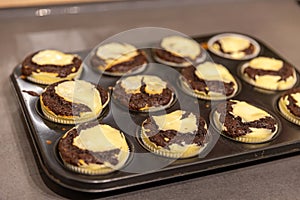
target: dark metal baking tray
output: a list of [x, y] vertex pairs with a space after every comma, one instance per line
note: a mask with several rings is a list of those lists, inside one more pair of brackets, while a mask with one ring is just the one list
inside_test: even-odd
[[[24, 91], [33, 91], [41, 94], [44, 87], [27, 81], [22, 79], [20, 71], [21, 65], [16, 66], [10, 78], [21, 108], [23, 116], [25, 120], [29, 134], [29, 139], [37, 156], [37, 162], [41, 166], [42, 170], [51, 181], [58, 185], [72, 190], [81, 192], [102, 194], [126, 188], [133, 188], [133, 186], [148, 186], [152, 183], [156, 183], [165, 180], [174, 180], [194, 174], [198, 175], [203, 172], [208, 173], [212, 172], [216, 169], [223, 169], [229, 166], [237, 166], [244, 163], [255, 161], [299, 151], [300, 149], [300, 127], [287, 121], [282, 117], [277, 108], [277, 100], [283, 92], [265, 92], [255, 88], [241, 80], [237, 73], [238, 67], [243, 61], [232, 60], [219, 57], [210, 53], [211, 58], [216, 62], [225, 65], [238, 80], [241, 84], [241, 92], [233, 99], [244, 100], [264, 108], [276, 116], [280, 123], [280, 130], [278, 136], [273, 140], [269, 142], [260, 144], [246, 144], [233, 141], [221, 136], [214, 129], [210, 129], [211, 137], [216, 143], [209, 148], [202, 156], [185, 159], [172, 160], [152, 154], [143, 148], [136, 136], [138, 129], [138, 125], [148, 116], [146, 113], [128, 112], [120, 106], [116, 105], [116, 101], [112, 100], [104, 115], [99, 120], [120, 128], [125, 134], [131, 148], [132, 154], [125, 169], [106, 175], [101, 175], [93, 176], [77, 174], [66, 169], [63, 165], [57, 153], [56, 145], [60, 137], [73, 126], [69, 125], [63, 125], [54, 123], [47, 120], [40, 114], [38, 98], [29, 94]], [[191, 104], [192, 97], [186, 94], [179, 88], [177, 72], [172, 67], [152, 65], [142, 74], [155, 74], [160, 76], [171, 83], [177, 92], [177, 97], [181, 97], [180, 104], [181, 108], [188, 109]], [[81, 79], [87, 80], [91, 82], [99, 83], [105, 87], [113, 86], [119, 77], [104, 76], [99, 79], [99, 74], [89, 67], [85, 66]], [[211, 102], [198, 99], [201, 114], [209, 124], [209, 119], [211, 108]], [[259, 55], [274, 57], [287, 61], [259, 40], [255, 38], [261, 46], [261, 51]], [[207, 42], [209, 38], [217, 34], [211, 34], [209, 35], [193, 37], [196, 41], [202, 43]], [[166, 111], [170, 112], [179, 108], [179, 100]], [[164, 167], [153, 170], [154, 163], [158, 164], [165, 163]], [[90, 52], [88, 51], [78, 53], [83, 59]], [[127, 118], [132, 119], [128, 122], [119, 119]], [[136, 169], [135, 173], [127, 169]], [[300, 86], [298, 81], [295, 87]], [[297, 74], [299, 80], [299, 72]]]

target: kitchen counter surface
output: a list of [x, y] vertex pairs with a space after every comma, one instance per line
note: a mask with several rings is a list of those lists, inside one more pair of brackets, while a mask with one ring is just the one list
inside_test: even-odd
[[[26, 134], [26, 130], [19, 106], [9, 81], [9, 77], [15, 66], [23, 60], [25, 56], [34, 51], [47, 48], [55, 48], [64, 51], [79, 51], [93, 48], [97, 44], [110, 36], [129, 29], [140, 27], [162, 27], [172, 29], [190, 35], [200, 35], [217, 32], [232, 31], [246, 33], [260, 39], [289, 61], [300, 70], [300, 58], [299, 54], [300, 40], [300, 28], [299, 24], [300, 14], [300, 7], [294, 0], [229, 0], [176, 1], [166, 0], [164, 1], [134, 1], [67, 7], [53, 7], [38, 9], [31, 8], [8, 10], [0, 10], [0, 93], [0, 132], [1, 136], [0, 145], [0, 155], [2, 159], [0, 166], [0, 199], [63, 199], [69, 195], [70, 191], [63, 194], [60, 189], [53, 186], [48, 187], [43, 180], [43, 172], [39, 171], [35, 158]], [[182, 181], [110, 196], [104, 198], [111, 199], [135, 200], [142, 199], [273, 199], [299, 199], [300, 177], [300, 154], [292, 155], [240, 167]], [[88, 196], [78, 193], [77, 198], [97, 198], [100, 196]]]

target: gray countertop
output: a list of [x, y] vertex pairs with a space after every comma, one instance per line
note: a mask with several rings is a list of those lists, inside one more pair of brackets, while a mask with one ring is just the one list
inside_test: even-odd
[[[87, 6], [68, 8], [58, 8], [39, 10], [33, 8], [9, 10], [0, 10], [0, 71], [0, 119], [1, 130], [0, 153], [2, 160], [0, 167], [0, 199], [64, 199], [46, 186], [42, 179], [26, 134], [26, 130], [18, 104], [12, 89], [9, 85], [9, 76], [12, 72], [14, 67], [23, 60], [25, 56], [34, 51], [47, 48], [55, 48], [65, 51], [77, 51], [90, 49], [106, 38], [122, 31], [138, 27], [163, 27], [182, 32], [188, 35], [197, 35], [225, 31], [235, 31], [249, 34], [260, 39], [270, 46], [299, 69], [300, 65], [299, 49], [300, 45], [300, 7], [294, 0], [242, 0], [186, 1], [184, 2], [167, 0], [163, 1], [120, 2], [112, 4], [95, 4]], [[295, 155], [242, 167], [236, 169], [208, 175], [170, 184], [120, 194], [105, 198], [112, 199], [273, 199], [299, 199], [300, 177], [300, 155]], [[35, 17], [34, 13], [47, 16]]]

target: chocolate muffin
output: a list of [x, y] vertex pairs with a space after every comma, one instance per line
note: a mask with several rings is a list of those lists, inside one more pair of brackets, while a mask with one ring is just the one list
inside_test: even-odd
[[68, 54], [55, 50], [42, 50], [32, 54], [25, 58], [22, 64], [21, 72], [24, 77], [29, 80], [36, 83], [47, 85], [60, 81], [65, 80], [70, 80], [78, 78], [81, 74], [82, 70], [82, 62], [81, 58], [77, 55], [72, 54]]
[[260, 88], [271, 90], [285, 90], [290, 88], [294, 86], [297, 80], [296, 73], [295, 69], [289, 64], [281, 60], [273, 58], [265, 57], [257, 57], [242, 65], [241, 69], [241, 73], [244, 80], [250, 84]]
[[180, 79], [181, 83], [183, 89], [190, 94], [202, 99], [213, 100], [217, 100], [231, 98], [237, 93], [238, 89], [238, 85], [235, 79], [227, 69], [223, 65], [217, 64], [210, 62], [206, 62], [194, 67], [192, 66], [182, 69], [181, 74], [182, 75]]
[[121, 131], [114, 128], [106, 124], [100, 124], [97, 122], [85, 122], [87, 123], [80, 124], [66, 132], [59, 142], [58, 147], [59, 154], [65, 166], [72, 171], [83, 174], [93, 175], [106, 174], [118, 170], [124, 166], [130, 154], [128, 145], [124, 135]]
[[113, 91], [113, 97], [124, 106], [133, 111], [141, 111], [145, 112], [150, 111], [155, 111], [167, 108], [171, 105], [174, 99], [174, 93], [167, 82], [164, 81], [160, 78], [156, 76], [150, 75], [136, 75], [134, 76], [130, 76], [119, 80], [116, 84]]
[[41, 109], [44, 115], [50, 120], [58, 123], [67, 124], [73, 124], [88, 121], [96, 118], [100, 115], [102, 111], [109, 101], [109, 93], [103, 88], [101, 86], [90, 83], [83, 80], [78, 80], [74, 81], [63, 81], [52, 84], [46, 87], [44, 91], [40, 96]]
[[218, 105], [216, 110], [213, 114], [213, 121], [217, 128], [223, 135], [232, 139], [240, 142], [251, 143], [259, 143], [268, 141], [274, 137], [277, 132], [278, 128], [278, 123], [276, 119], [267, 112], [244, 101], [229, 100], [225, 102]]
[[259, 54], [260, 50], [260, 46], [259, 45], [256, 41], [251, 38], [244, 35], [231, 33], [223, 33], [225, 34], [220, 34], [213, 37], [208, 41], [208, 49], [213, 53], [217, 55], [222, 57], [227, 58], [238, 60], [242, 60], [249, 59], [255, 57]]
[[294, 88], [287, 91], [282, 95], [278, 103], [279, 108], [284, 117], [288, 120], [298, 125], [300, 125], [300, 88], [298, 87], [299, 88]]
[[206, 55], [201, 48], [199, 43], [198, 43], [192, 39], [180, 36], [169, 36], [164, 38], [163, 38], [160, 43], [158, 48], [153, 49], [153, 55], [155, 60], [160, 63], [168, 65], [174, 67], [186, 67], [191, 65], [195, 63], [199, 63], [205, 60]]
[[91, 62], [93, 66], [103, 73], [108, 75], [117, 76], [121, 76], [125, 74], [133, 74], [141, 72], [145, 69], [148, 63], [148, 60], [144, 51], [138, 49], [130, 44], [113, 42], [99, 46], [95, 54], [92, 58]]
[[141, 133], [141, 137], [142, 141], [148, 150], [156, 154], [163, 156], [174, 158], [186, 158], [195, 156], [199, 154], [204, 150], [207, 145], [208, 141], [208, 137], [207, 124], [203, 118], [193, 113], [186, 111], [181, 110], [177, 110], [173, 112], [168, 114], [157, 116], [151, 116], [145, 120], [142, 124]]

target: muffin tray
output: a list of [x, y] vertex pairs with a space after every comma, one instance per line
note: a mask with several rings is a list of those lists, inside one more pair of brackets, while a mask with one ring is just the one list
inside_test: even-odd
[[[124, 132], [130, 147], [131, 155], [123, 169], [106, 175], [84, 175], [75, 173], [65, 168], [57, 152], [57, 142], [65, 132], [74, 126], [57, 124], [47, 120], [41, 113], [38, 97], [33, 95], [42, 93], [44, 87], [24, 80], [21, 75], [21, 65], [16, 66], [10, 78], [25, 119], [33, 149], [37, 156], [37, 161], [48, 178], [61, 187], [77, 191], [91, 193], [104, 193], [127, 188], [133, 189], [133, 186], [148, 186], [152, 183], [156, 183], [163, 180], [174, 180], [194, 174], [200, 175], [204, 172], [210, 173], [214, 170], [258, 160], [299, 151], [300, 147], [300, 127], [286, 120], [280, 113], [277, 106], [277, 102], [283, 91], [270, 92], [256, 88], [244, 82], [238, 73], [239, 66], [245, 61], [232, 60], [220, 57], [209, 52], [212, 59], [216, 62], [226, 66], [238, 81], [241, 89], [233, 99], [243, 100], [263, 108], [275, 116], [279, 122], [279, 131], [276, 137], [269, 142], [258, 144], [249, 144], [236, 142], [220, 135], [210, 123], [210, 113], [218, 102], [197, 99], [185, 93], [180, 87], [178, 69], [156, 64], [151, 57], [151, 50], [146, 50], [151, 63], [142, 74], [152, 74], [157, 75], [170, 83], [176, 91], [177, 101], [165, 112], [171, 112], [178, 109], [189, 110], [199, 109], [201, 115], [207, 120], [210, 136], [209, 146], [198, 156], [185, 159], [170, 159], [153, 154], [146, 150], [140, 142], [139, 133], [140, 124], [150, 115], [148, 113], [130, 112], [123, 107], [113, 98], [102, 116], [98, 120], [118, 128]], [[113, 86], [120, 77], [103, 76], [85, 64], [81, 79], [100, 84], [106, 88]], [[259, 55], [267, 56], [286, 60], [259, 40], [255, 39], [259, 44], [261, 48]], [[193, 37], [197, 41], [205, 45], [209, 39], [217, 34]], [[88, 55], [89, 51], [77, 52], [83, 59]], [[300, 86], [298, 81], [294, 87]], [[153, 116], [161, 112], [154, 112]], [[299, 80], [299, 72], [297, 74]]]

